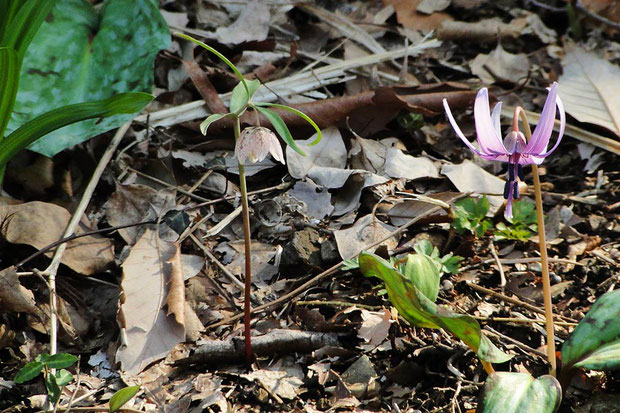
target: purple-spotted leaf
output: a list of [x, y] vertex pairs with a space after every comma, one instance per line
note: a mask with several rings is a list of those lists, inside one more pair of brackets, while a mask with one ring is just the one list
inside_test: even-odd
[[476, 413], [552, 413], [556, 411], [560, 404], [562, 396], [562, 390], [559, 382], [553, 376], [545, 375], [537, 379], [526, 373], [520, 373], [501, 372], [491, 374], [486, 381], [483, 397], [477, 408]]
[[605, 294], [598, 299], [575, 329], [572, 334], [562, 347], [563, 372], [567, 372], [574, 368], [583, 368], [595, 370], [601, 370], [616, 369], [620, 367], [620, 321], [618, 317], [620, 310], [620, 289]]
[[[442, 328], [452, 333], [470, 347], [482, 360], [493, 363], [502, 363], [513, 357], [502, 352], [483, 334], [477, 320], [467, 315], [457, 314], [435, 304], [423, 291], [432, 296], [434, 288], [438, 288], [439, 278], [435, 278], [436, 266], [417, 266], [417, 269], [429, 268], [413, 276], [406, 277], [385, 260], [371, 253], [362, 252], [359, 257], [360, 270], [366, 276], [374, 276], [384, 281], [391, 302], [405, 319], [412, 324], [419, 327]], [[437, 287], [429, 288], [432, 279], [437, 283]]]

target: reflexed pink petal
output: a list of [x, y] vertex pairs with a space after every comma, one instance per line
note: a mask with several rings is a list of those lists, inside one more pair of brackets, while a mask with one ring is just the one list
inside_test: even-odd
[[481, 152], [490, 155], [506, 154], [507, 152], [502, 142], [501, 136], [498, 134], [491, 118], [489, 106], [488, 93], [487, 89], [484, 88], [479, 91], [475, 100], [474, 109], [474, 114], [477, 136]]
[[447, 100], [444, 97], [443, 101], [443, 105], [449, 120], [454, 130], [459, 138], [465, 143], [468, 148], [479, 156], [483, 156], [481, 152], [476, 149], [469, 141], [465, 136], [459, 127], [454, 118], [450, 110]]
[[493, 125], [497, 133], [500, 138], [502, 136], [501, 129], [501, 125], [500, 118], [502, 102], [498, 102], [495, 106], [492, 113], [491, 117], [492, 119]]
[[[510, 221], [511, 220], [513, 215], [512, 212], [512, 200], [513, 202], [512, 196], [510, 196], [508, 200], [507, 199], [507, 203], [504, 214], [505, 218]], [[511, 195], [512, 195], [512, 189], [511, 191]]]
[[[560, 127], [558, 137], [555, 144], [552, 149], [544, 153], [541, 153], [540, 156], [545, 157], [549, 155], [557, 148], [563, 137], [565, 129], [566, 119], [563, 104], [559, 96], [556, 97], [556, 102], [560, 116]], [[546, 146], [545, 149], [546, 151]]]
[[556, 81], [551, 87], [538, 123], [532, 134], [531, 138], [523, 153], [533, 154], [535, 155], [545, 152], [552, 133], [555, 120], [555, 116], [557, 101], [557, 96], [558, 86]]

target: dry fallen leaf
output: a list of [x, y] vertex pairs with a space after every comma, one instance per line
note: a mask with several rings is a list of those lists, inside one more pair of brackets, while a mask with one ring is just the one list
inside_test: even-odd
[[178, 324], [185, 326], [185, 295], [184, 274], [182, 262], [182, 258], [180, 246], [178, 242], [173, 244], [174, 246], [174, 256], [167, 261], [170, 266], [170, 272], [169, 291], [166, 300], [166, 305], [168, 309], [167, 315], [173, 314]]
[[175, 244], [159, 239], [155, 230], [147, 229], [134, 246], [122, 266], [123, 276], [121, 284], [122, 294], [118, 318], [122, 330], [123, 344], [118, 350], [116, 356], [123, 370], [131, 374], [138, 373], [151, 362], [164, 358], [173, 347], [185, 339], [184, 327], [176, 321], [175, 316], [167, 315], [163, 308], [170, 290], [171, 269], [168, 263], [174, 256], [177, 248]]
[[587, 122], [599, 125], [612, 131], [620, 137], [620, 95], [617, 90], [620, 80], [620, 68], [595, 54], [575, 45], [566, 55], [563, 64], [564, 73], [559, 79], [559, 92], [567, 112], [581, 122]]
[[397, 20], [403, 27], [415, 30], [428, 31], [437, 29], [444, 20], [452, 20], [452, 18], [449, 14], [441, 12], [435, 12], [430, 15], [418, 12], [418, 8], [423, 1], [424, 0], [390, 0], [387, 2], [392, 4], [396, 12]]
[[373, 312], [366, 310], [361, 310], [361, 316], [363, 320], [362, 324], [358, 331], [358, 336], [367, 343], [360, 346], [365, 352], [373, 349], [380, 345], [387, 338], [390, 326], [392, 322], [392, 315], [388, 309], [384, 309], [383, 312]]
[[[290, 400], [295, 399], [297, 395], [302, 389], [304, 374], [299, 364], [294, 364], [286, 358], [276, 365], [268, 367], [264, 369], [254, 371], [240, 376], [251, 381], [257, 380], [263, 386], [271, 392], [284, 399]], [[285, 366], [278, 365], [287, 363]]]
[[[342, 230], [335, 231], [334, 234], [340, 256], [344, 259], [349, 259], [357, 256], [367, 246], [383, 238], [396, 229], [396, 228], [386, 224], [377, 219], [373, 223], [373, 216], [368, 214], [357, 221], [352, 227]], [[397, 247], [397, 241], [393, 236], [380, 245], [385, 245], [390, 249]]]
[[0, 308], [3, 312], [7, 311], [21, 313], [21, 312], [35, 314], [38, 312], [33, 293], [21, 285], [18, 278], [15, 267], [12, 266], [0, 271]]
[[[61, 239], [66, 227], [72, 215], [65, 208], [49, 203], [35, 201], [22, 204], [12, 205], [0, 205], [0, 219], [3, 223], [0, 231], [4, 239], [13, 244], [25, 244], [40, 249]], [[101, 235], [94, 235], [75, 239], [69, 241], [61, 262], [80, 274], [89, 275], [104, 271], [115, 261], [111, 241]], [[81, 223], [76, 233], [83, 233], [92, 229]], [[52, 252], [47, 252], [46, 256], [51, 256]]]
[[499, 43], [496, 48], [489, 54], [478, 54], [474, 60], [470, 62], [470, 66], [472, 73], [479, 77], [485, 84], [491, 84], [497, 81], [507, 80], [514, 83], [518, 83], [527, 77], [529, 70], [529, 61], [527, 55], [522, 53], [514, 54], [505, 51]]

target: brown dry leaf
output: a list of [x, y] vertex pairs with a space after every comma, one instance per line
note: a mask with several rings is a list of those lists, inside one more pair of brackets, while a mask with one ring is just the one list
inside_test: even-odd
[[397, 16], [397, 20], [403, 27], [416, 30], [425, 31], [435, 30], [440, 26], [443, 21], [452, 20], [452, 18], [449, 14], [441, 12], [436, 12], [429, 15], [421, 13], [417, 10], [423, 0], [384, 0], [384, 3], [393, 5], [395, 11]]
[[[417, 200], [407, 200], [397, 204], [389, 210], [388, 215], [392, 224], [396, 226], [400, 226], [405, 224], [412, 219], [423, 214], [437, 206], [434, 204]], [[430, 223], [440, 223], [451, 222], [451, 219], [445, 210], [441, 209], [440, 211], [419, 221], [420, 226]], [[447, 203], [451, 203], [463, 195], [459, 192], [442, 192], [440, 193], [427, 195], [430, 197]]]
[[206, 72], [202, 70], [198, 64], [193, 60], [189, 61], [183, 59], [183, 64], [193, 83], [209, 109], [213, 113], [227, 113], [228, 109], [219, 96], [213, 85], [209, 79]]
[[[12, 244], [25, 244], [40, 249], [61, 239], [67, 225], [72, 216], [66, 209], [54, 204], [36, 201], [15, 205], [0, 205], [0, 220], [4, 223], [0, 231], [5, 239]], [[67, 243], [67, 247], [61, 262], [80, 274], [89, 275], [103, 271], [114, 262], [114, 257], [112, 245], [109, 239], [99, 235], [93, 235], [72, 240]], [[92, 229], [81, 223], [76, 233], [79, 234]], [[52, 252], [48, 252], [45, 256], [51, 256]]]
[[185, 334], [183, 326], [177, 322], [174, 316], [167, 315], [163, 307], [170, 290], [171, 270], [169, 262], [176, 252], [175, 244], [159, 239], [155, 230], [147, 229], [132, 249], [122, 266], [123, 270], [123, 278], [121, 283], [122, 295], [118, 318], [122, 330], [123, 344], [118, 350], [116, 356], [123, 370], [131, 374], [136, 374], [151, 362], [164, 358], [173, 347], [184, 340]]
[[[369, 245], [383, 238], [396, 229], [396, 228], [386, 224], [378, 220], [373, 221], [373, 216], [368, 214], [357, 221], [351, 228], [335, 231], [334, 234], [340, 256], [344, 259], [349, 259], [355, 257]], [[397, 241], [393, 236], [380, 245], [385, 245], [390, 249], [394, 249], [397, 245]]]
[[[137, 184], [131, 185], [125, 185], [117, 184], [116, 190], [110, 197], [108, 201], [105, 205], [106, 216], [109, 224], [115, 226], [139, 222], [156, 218], [164, 214], [175, 206], [175, 198], [173, 192], [168, 190], [158, 191], [152, 188], [142, 185]], [[137, 240], [143, 229], [142, 226], [125, 228], [118, 231], [121, 236], [129, 245], [133, 245]]]
[[247, 374], [239, 375], [247, 380], [254, 381], [254, 379], [271, 392], [284, 399], [292, 400], [296, 398], [297, 394], [303, 390], [301, 386], [304, 384], [304, 374], [299, 364], [295, 364], [289, 358], [285, 358], [276, 365], [268, 367], [264, 369], [254, 371]]
[[493, 175], [474, 163], [468, 160], [464, 160], [461, 164], [445, 164], [442, 168], [441, 173], [447, 176], [448, 178], [460, 192], [474, 192], [480, 194], [487, 194], [491, 207], [491, 211], [494, 212], [502, 205], [504, 200], [502, 195], [505, 181]]
[[530, 67], [529, 61], [527, 55], [522, 53], [518, 54], [512, 54], [504, 50], [500, 43], [490, 54], [478, 54], [475, 59], [471, 61], [469, 65], [473, 74], [479, 77], [485, 84], [491, 84], [497, 81], [507, 80], [513, 83], [517, 83], [527, 77]]
[[358, 336], [367, 343], [360, 346], [365, 352], [373, 349], [380, 345], [387, 337], [392, 321], [392, 315], [388, 309], [384, 309], [383, 312], [373, 312], [366, 310], [361, 310], [361, 316], [363, 320], [362, 324], [358, 331]]
[[563, 64], [564, 72], [559, 80], [559, 92], [567, 112], [581, 122], [587, 122], [599, 125], [612, 131], [620, 137], [620, 95], [617, 91], [620, 80], [620, 68], [595, 54], [575, 45], [566, 55]]
[[262, 41], [267, 39], [271, 15], [269, 6], [259, 1], [250, 1], [245, 6], [236, 21], [230, 25], [220, 26], [216, 31], [213, 38], [223, 44], [238, 44], [251, 41]]
[[[590, 11], [595, 13], [612, 21], [620, 24], [620, 3], [616, 0], [582, 0], [583, 6]], [[606, 27], [608, 32], [617, 32], [617, 30], [611, 27]], [[597, 22], [595, 23], [598, 25], [601, 23]]]
[[33, 293], [21, 285], [18, 278], [15, 267], [12, 266], [0, 271], [0, 308], [4, 311], [8, 311], [21, 313], [22, 312], [26, 313], [37, 314], [38, 310], [36, 304]]
[[182, 257], [179, 243], [178, 242], [174, 244], [175, 251], [172, 258], [167, 261], [170, 266], [170, 272], [169, 291], [166, 300], [166, 305], [168, 309], [167, 315], [173, 314], [178, 324], [185, 326], [185, 293], [184, 274], [182, 262]]
[[[574, 261], [579, 257], [587, 252], [595, 249], [600, 245], [602, 240], [599, 235], [585, 237], [582, 241], [576, 243], [569, 246], [567, 254], [567, 259]], [[569, 271], [574, 268], [574, 264], [564, 264], [564, 271]]]

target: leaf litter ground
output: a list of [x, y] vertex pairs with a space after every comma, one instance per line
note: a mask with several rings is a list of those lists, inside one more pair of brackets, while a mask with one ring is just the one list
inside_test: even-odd
[[[214, 123], [205, 139], [197, 126], [205, 116], [201, 94], [210, 109], [221, 107], [235, 81], [223, 66], [178, 41], [156, 59], [157, 100], [150, 109], [152, 116], [137, 120], [99, 183], [82, 230], [151, 221], [144, 225], [73, 241], [72, 254], [65, 254], [58, 281], [61, 351], [80, 356], [80, 383], [67, 386], [61, 400], [66, 404], [73, 393], [75, 407], [104, 406], [115, 391], [127, 385], [143, 384], [131, 409], [189, 412], [215, 411], [473, 411], [486, 376], [472, 351], [443, 331], [411, 327], [397, 316], [378, 280], [363, 277], [352, 262], [328, 274], [324, 271], [388, 235], [382, 251], [403, 255], [428, 240], [443, 256], [450, 253], [464, 257], [458, 272], [442, 274], [438, 303], [478, 318], [492, 342], [515, 357], [497, 370], [545, 373], [544, 326], [527, 320], [542, 320], [541, 272], [534, 235], [521, 233], [515, 239], [451, 232], [449, 216], [423, 196], [451, 204], [468, 194], [488, 194], [489, 220], [505, 236], [510, 226], [501, 218], [503, 175], [500, 167], [469, 157], [442, 115], [441, 99], [446, 96], [469, 137], [475, 132], [467, 115], [477, 88], [485, 85], [508, 106], [520, 104], [539, 112], [546, 94], [543, 86], [559, 78], [570, 116], [596, 125], [577, 123], [559, 149], [542, 165], [546, 228], [552, 262], [554, 304], [560, 320], [557, 333], [559, 345], [596, 300], [620, 281], [618, 242], [619, 226], [618, 106], [607, 92], [620, 75], [605, 64], [618, 63], [617, 32], [595, 21], [583, 21], [587, 38], [573, 46], [565, 15], [544, 6], [455, 0], [431, 11], [417, 1], [354, 2], [347, 5], [331, 2], [297, 7], [254, 2], [246, 6], [188, 1], [166, 3], [164, 16], [171, 27], [205, 39], [234, 59], [245, 75], [268, 83], [268, 94], [309, 114], [324, 130], [324, 140], [301, 157], [286, 149], [286, 167], [269, 160], [247, 166], [252, 212], [253, 308], [276, 302], [254, 316], [255, 348], [259, 358], [250, 371], [244, 367], [239, 312], [242, 307], [243, 239], [230, 125]], [[47, 258], [37, 257], [17, 273], [8, 267], [60, 236], [109, 137], [102, 136], [48, 160], [24, 153], [9, 168], [1, 212], [3, 240], [0, 306], [6, 314], [0, 323], [0, 412], [35, 411], [42, 404], [43, 383], [31, 382], [18, 386], [10, 381], [21, 366], [47, 349], [48, 291], [32, 269], [46, 267]], [[568, 389], [561, 412], [613, 411], [619, 403], [620, 377], [612, 372], [578, 376]], [[606, 60], [590, 59], [605, 76], [583, 78], [582, 64], [595, 45], [606, 52]], [[582, 83], [589, 83], [598, 106], [570, 108]], [[285, 117], [297, 142], [312, 141], [305, 127]], [[27, 214], [56, 217], [40, 224], [19, 222]], [[411, 56], [403, 61], [406, 51], [380, 58], [379, 54], [404, 47], [406, 38]], [[422, 37], [418, 30], [436, 30], [442, 44]], [[416, 216], [422, 219], [402, 233], [390, 234]], [[142, 344], [128, 349], [121, 344], [136, 335]], [[117, 326], [117, 311], [127, 315]]]

